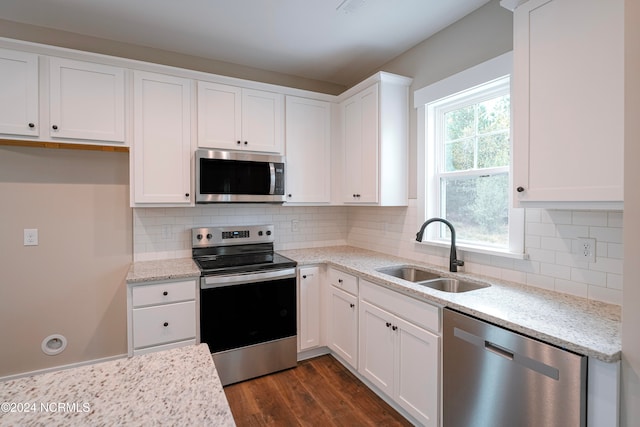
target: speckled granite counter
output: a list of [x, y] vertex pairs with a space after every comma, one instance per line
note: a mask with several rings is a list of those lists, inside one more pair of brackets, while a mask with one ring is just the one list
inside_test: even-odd
[[58, 426], [167, 425], [212, 426], [235, 426], [233, 418], [207, 346], [189, 346], [153, 353], [2, 382], [0, 382], [0, 426]]
[[147, 281], [165, 280], [194, 277], [199, 277], [201, 273], [197, 266], [191, 258], [181, 258], [177, 259], [171, 259], [152, 261], [133, 262], [131, 265], [126, 279], [127, 283], [133, 283]]
[[[546, 342], [607, 362], [615, 362], [621, 359], [621, 310], [619, 306], [593, 301], [565, 294], [493, 279], [487, 279], [463, 273], [450, 273], [445, 269], [379, 253], [351, 247], [328, 247], [309, 249], [277, 251], [283, 255], [297, 261], [299, 265], [328, 264], [364, 278], [370, 281], [427, 301], [452, 308], [504, 327], [539, 339]], [[459, 277], [471, 281], [490, 283], [491, 287], [464, 293], [445, 293], [376, 272], [378, 268], [400, 264], [420, 266], [444, 276]]]

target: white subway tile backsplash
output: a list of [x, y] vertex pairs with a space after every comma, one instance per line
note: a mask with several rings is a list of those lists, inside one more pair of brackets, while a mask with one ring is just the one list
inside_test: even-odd
[[[422, 220], [417, 217], [417, 200], [410, 200], [409, 207], [284, 206], [270, 205], [211, 205], [180, 208], [134, 208], [134, 260], [138, 261], [191, 256], [191, 228], [200, 226], [227, 225], [274, 224], [277, 231], [276, 250], [305, 248], [348, 244], [444, 267], [448, 266], [449, 249], [417, 244], [414, 239]], [[529, 259], [517, 259], [460, 251], [459, 256], [466, 261], [463, 271], [617, 304], [622, 304], [622, 284], [623, 234], [621, 212], [548, 210], [530, 208], [525, 211], [525, 250]], [[577, 237], [588, 237], [596, 239], [596, 262], [591, 263], [580, 260]]]

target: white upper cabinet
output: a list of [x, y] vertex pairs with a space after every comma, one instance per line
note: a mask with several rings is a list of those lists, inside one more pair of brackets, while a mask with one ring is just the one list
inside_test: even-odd
[[284, 136], [284, 96], [278, 93], [249, 89], [215, 83], [198, 81], [198, 147], [282, 153]]
[[378, 73], [345, 93], [349, 96], [340, 103], [342, 119], [342, 145], [344, 154], [343, 175], [343, 202], [348, 203], [356, 203], [385, 206], [406, 206], [408, 202], [408, 89], [411, 79], [386, 73]]
[[4, 49], [0, 49], [0, 134], [33, 136], [37, 137], [39, 133], [38, 85], [38, 55], [34, 54]]
[[621, 208], [623, 199], [623, 81], [623, 41], [624, 20], [622, 0], [529, 0], [514, 11], [514, 73], [513, 77], [514, 199], [522, 206], [606, 208]]
[[286, 157], [287, 161], [286, 170], [286, 182], [287, 202], [296, 203], [329, 203], [331, 196], [330, 154], [331, 136], [331, 106], [329, 102], [291, 96], [286, 96]]
[[132, 151], [133, 166], [132, 183], [133, 204], [143, 203], [187, 205], [191, 203], [191, 102], [192, 80], [173, 76], [139, 71], [134, 71], [134, 137]]
[[125, 143], [125, 69], [99, 64], [52, 57], [49, 60], [50, 80], [50, 91], [49, 95], [50, 107], [50, 134], [51, 138], [92, 140]]

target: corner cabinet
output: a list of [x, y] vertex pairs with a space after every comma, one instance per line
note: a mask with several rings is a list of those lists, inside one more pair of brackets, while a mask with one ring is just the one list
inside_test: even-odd
[[515, 9], [514, 16], [513, 132], [514, 164], [514, 199], [522, 206], [586, 208], [621, 208], [623, 200], [624, 38], [624, 13], [622, 0], [529, 0]]
[[329, 102], [291, 96], [287, 96], [285, 101], [286, 115], [285, 137], [286, 141], [286, 183], [287, 195], [286, 202], [291, 203], [314, 203], [329, 204], [331, 197], [330, 151], [331, 143], [331, 106]]
[[427, 303], [408, 297], [361, 279], [360, 284], [359, 333], [359, 356], [358, 371], [424, 426], [438, 426], [439, 400], [439, 381], [440, 309]]
[[132, 178], [132, 205], [159, 204], [188, 205], [192, 203], [191, 190], [191, 160], [192, 156], [191, 125], [192, 80], [163, 74], [134, 71], [134, 136], [131, 157], [133, 173]]
[[128, 283], [127, 301], [128, 313], [127, 321], [128, 327], [128, 355], [131, 356], [183, 346], [196, 344], [198, 333], [198, 324], [197, 317], [199, 300], [198, 283], [197, 279], [184, 279], [155, 282]]
[[342, 123], [342, 145], [344, 153], [343, 173], [344, 203], [355, 203], [385, 206], [406, 206], [408, 202], [408, 148], [409, 96], [408, 89], [412, 79], [385, 73], [379, 73], [344, 93], [348, 97], [340, 103]]
[[284, 95], [273, 92], [250, 89], [203, 81], [198, 81], [198, 147], [282, 153], [284, 145]]

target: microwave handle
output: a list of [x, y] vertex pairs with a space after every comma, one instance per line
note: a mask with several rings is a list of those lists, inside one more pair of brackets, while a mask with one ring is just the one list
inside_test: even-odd
[[276, 174], [275, 168], [275, 164], [272, 162], [269, 163], [270, 175], [270, 183], [269, 194], [271, 195], [275, 194]]

